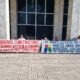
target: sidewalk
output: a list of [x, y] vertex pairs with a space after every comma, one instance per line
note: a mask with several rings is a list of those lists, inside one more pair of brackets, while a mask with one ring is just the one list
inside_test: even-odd
[[78, 54], [0, 54], [0, 80], [80, 80], [80, 55]]

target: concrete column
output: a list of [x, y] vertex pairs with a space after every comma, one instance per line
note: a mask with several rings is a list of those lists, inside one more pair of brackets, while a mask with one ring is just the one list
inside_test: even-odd
[[63, 12], [64, 4], [64, 0], [55, 0], [55, 7], [54, 20], [54, 38], [55, 36], [59, 39], [57, 40], [62, 40], [62, 30], [63, 24], [62, 26], [63, 22]]
[[71, 31], [72, 19], [72, 14], [73, 4], [73, 0], [69, 0], [68, 13], [68, 17], [67, 30], [67, 37], [66, 37], [68, 41], [70, 39], [71, 35]]
[[17, 15], [16, 8], [17, 10], [16, 5], [16, 0], [10, 0], [10, 13], [11, 17], [10, 15], [11, 19], [11, 38], [15, 39], [16, 37], [17, 39]]
[[10, 39], [10, 33], [9, 20], [9, 0], [0, 0], [0, 39]]
[[79, 20], [78, 28], [78, 36], [80, 36], [80, 0], [78, 6], [79, 4], [79, 11], [78, 9], [79, 12], [78, 14], [79, 16], [78, 20], [79, 18], [78, 22]]
[[[69, 26], [71, 29], [70, 29], [70, 32], [67, 32], [67, 37], [70, 34], [70, 38], [75, 38], [78, 37], [78, 35], [80, 35], [80, 25], [79, 25], [80, 24], [80, 0], [73, 0], [73, 2], [72, 2], [73, 4], [70, 5], [72, 6], [72, 9], [71, 8], [69, 13], [70, 13], [69, 17], [68, 17], [69, 19], [68, 20], [69, 20], [68, 23], [69, 25], [68, 25], [68, 30], [69, 30]], [[70, 17], [70, 18], [69, 17]], [[70, 22], [69, 22], [70, 21]]]

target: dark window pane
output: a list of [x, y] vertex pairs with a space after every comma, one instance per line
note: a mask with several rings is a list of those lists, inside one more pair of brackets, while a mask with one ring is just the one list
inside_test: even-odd
[[28, 14], [28, 24], [35, 24], [35, 14]]
[[27, 0], [27, 2], [28, 12], [35, 12], [35, 0]]
[[37, 39], [44, 39], [42, 38], [46, 37], [50, 40], [54, 39], [53, 38], [53, 26], [37, 26]]
[[18, 13], [18, 24], [26, 24], [26, 13]]
[[45, 10], [49, 13], [53, 13], [54, 11], [54, 0], [46, 0], [46, 5], [47, 9], [46, 7], [47, 10]]
[[66, 13], [67, 15], [68, 11], [69, 0], [64, 0], [64, 13]]
[[26, 12], [26, 0], [17, 0], [18, 11], [21, 11]]
[[23, 26], [18, 26], [18, 38], [21, 34], [25, 36], [24, 37], [28, 39], [32, 39], [35, 38], [35, 26], [25, 26], [21, 25]]
[[39, 24], [44, 25], [44, 14], [37, 14], [37, 24]]
[[66, 40], [66, 39], [67, 27], [63, 27], [62, 32], [62, 40]]
[[63, 25], [67, 25], [67, 19], [68, 15], [64, 15], [63, 18]]
[[37, 11], [40, 12], [44, 12], [45, 4], [45, 0], [37, 0]]
[[49, 25], [53, 25], [53, 15], [46, 15], [46, 24]]
[[35, 38], [35, 26], [26, 26], [27, 28], [27, 33], [26, 31], [28, 38], [33, 37]]
[[23, 35], [26, 39], [27, 34], [26, 33], [26, 27], [22, 25], [17, 27], [19, 28], [17, 29], [18, 31], [18, 37], [19, 39], [20, 35]]

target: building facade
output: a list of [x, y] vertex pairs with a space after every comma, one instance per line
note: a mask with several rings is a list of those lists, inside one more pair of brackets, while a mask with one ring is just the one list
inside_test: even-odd
[[25, 38], [32, 39], [41, 39], [45, 37], [46, 37], [51, 40], [53, 40], [56, 36], [58, 39], [59, 40], [67, 40], [73, 38], [75, 38], [80, 35], [80, 9], [79, 11], [80, 5], [80, 0], [0, 0], [0, 33], [1, 31], [0, 35], [0, 39], [15, 39], [19, 38], [20, 35], [24, 35]]

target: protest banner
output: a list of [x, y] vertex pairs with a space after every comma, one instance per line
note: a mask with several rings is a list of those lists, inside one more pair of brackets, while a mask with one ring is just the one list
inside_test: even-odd
[[40, 45], [40, 41], [38, 40], [0, 40], [0, 52], [39, 52]]
[[43, 40], [42, 42], [42, 46], [41, 53], [80, 53], [80, 41], [47, 41]]

